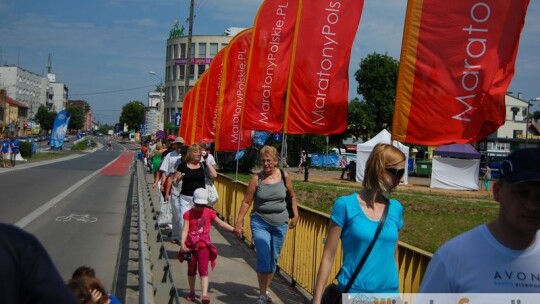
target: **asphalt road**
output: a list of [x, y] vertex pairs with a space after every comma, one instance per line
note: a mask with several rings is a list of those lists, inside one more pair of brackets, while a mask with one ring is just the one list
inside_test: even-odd
[[74, 158], [49, 163], [17, 165], [14, 169], [0, 168], [0, 191], [2, 198], [0, 205], [0, 222], [14, 224], [35, 235], [43, 244], [63, 277], [67, 280], [78, 266], [87, 265], [94, 267], [98, 276], [109, 291], [113, 289], [122, 231], [124, 221], [133, 166], [132, 161], [135, 155], [132, 151], [120, 151], [121, 145], [115, 145], [116, 151], [106, 151], [101, 147], [93, 153], [83, 153]]

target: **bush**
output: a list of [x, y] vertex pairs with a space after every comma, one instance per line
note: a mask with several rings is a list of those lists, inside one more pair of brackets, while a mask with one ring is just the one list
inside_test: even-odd
[[20, 153], [22, 157], [31, 157], [32, 155], [32, 143], [26, 142], [20, 142], [19, 149]]
[[[84, 150], [93, 148], [97, 146], [96, 142], [93, 140], [87, 139], [85, 140], [81, 140], [76, 143], [71, 149], [71, 150], [82, 151]], [[90, 146], [89, 147], [88, 142], [90, 142]]]

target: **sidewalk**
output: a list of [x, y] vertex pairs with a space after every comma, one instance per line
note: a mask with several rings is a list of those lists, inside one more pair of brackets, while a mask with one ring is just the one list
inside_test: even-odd
[[[254, 266], [256, 262], [255, 252], [242, 240], [230, 233], [213, 226], [211, 238], [218, 250], [218, 255], [216, 267], [209, 275], [210, 280], [209, 295], [212, 303], [255, 303], [259, 294], [257, 277]], [[182, 303], [188, 303], [186, 297], [189, 290], [187, 279], [187, 263], [180, 263], [176, 257], [180, 246], [170, 243], [167, 238], [164, 243], [166, 254], [170, 262], [172, 276]], [[276, 274], [272, 283], [270, 293], [274, 303], [307, 303], [299, 291], [289, 285], [291, 284], [279, 274]], [[154, 203], [155, 210], [159, 210], [159, 202], [156, 191], [151, 191], [151, 198]], [[196, 286], [197, 299], [195, 303], [200, 303], [201, 298], [200, 283], [199, 277], [197, 275]], [[151, 188], [153, 176], [146, 172], [145, 179]], [[156, 303], [166, 303], [166, 299], [156, 299]], [[156, 257], [153, 251], [151, 259]]]

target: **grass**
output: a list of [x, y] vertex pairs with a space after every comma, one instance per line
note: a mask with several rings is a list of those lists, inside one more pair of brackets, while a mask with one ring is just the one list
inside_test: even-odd
[[[468, 191], [457, 191], [452, 194], [420, 191], [405, 188], [400, 188], [390, 196], [400, 201], [404, 208], [404, 226], [400, 233], [400, 240], [404, 242], [432, 253], [445, 242], [453, 237], [478, 225], [495, 219], [498, 212], [498, 205], [493, 200], [490, 194], [472, 196]], [[335, 199], [340, 196], [349, 194], [362, 188], [359, 183], [352, 183], [344, 185], [327, 182], [314, 182], [304, 183], [303, 181], [293, 180], [294, 189], [299, 201], [303, 205], [325, 213], [330, 213]], [[239, 174], [238, 181], [249, 182], [250, 176], [245, 174]], [[231, 173], [230, 178], [235, 176]]]

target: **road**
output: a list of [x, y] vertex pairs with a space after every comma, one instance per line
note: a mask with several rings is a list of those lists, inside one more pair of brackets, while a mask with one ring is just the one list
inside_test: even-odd
[[0, 222], [14, 224], [35, 235], [43, 244], [63, 277], [67, 280], [78, 266], [87, 265], [94, 267], [98, 276], [108, 290], [113, 290], [123, 227], [129, 196], [133, 159], [135, 155], [133, 151], [126, 151], [122, 146], [115, 144], [115, 151], [107, 151], [101, 147], [93, 153], [82, 153], [66, 160], [43, 164], [18, 165], [13, 169], [0, 169], [0, 191], [2, 198], [0, 205]]

